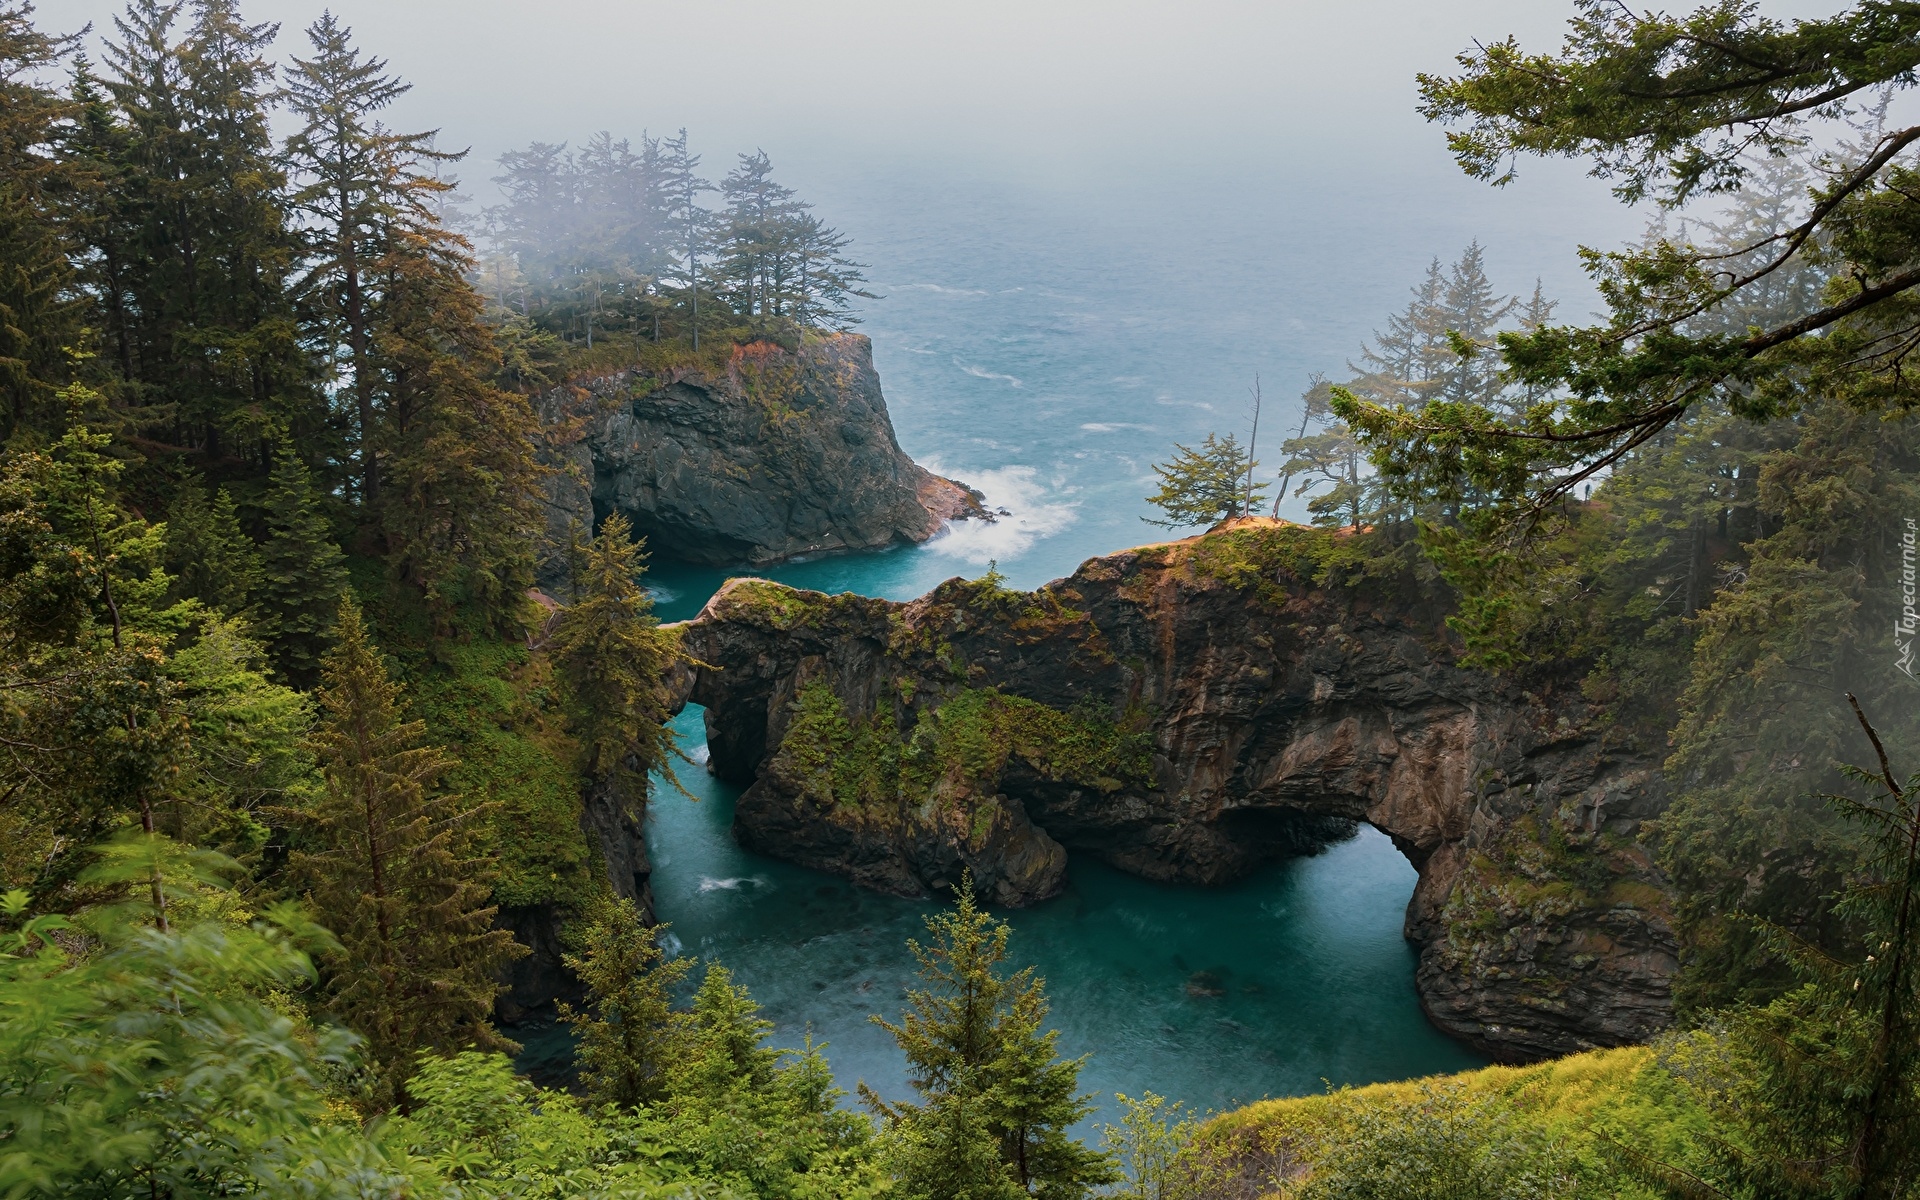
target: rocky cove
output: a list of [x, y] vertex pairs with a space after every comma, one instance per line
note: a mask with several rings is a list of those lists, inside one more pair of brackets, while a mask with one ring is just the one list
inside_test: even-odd
[[[680, 703], [699, 705], [706, 770], [729, 791], [731, 836], [745, 849], [903, 898], [935, 895], [969, 872], [984, 896], [1005, 910], [1045, 902], [1067, 887], [1069, 859], [1093, 861], [1140, 879], [1217, 887], [1344, 840], [1360, 824], [1382, 831], [1419, 875], [1402, 923], [1421, 1007], [1437, 1027], [1494, 1058], [1521, 1060], [1641, 1040], [1667, 1024], [1676, 951], [1664, 882], [1636, 835], [1664, 806], [1657, 756], [1601, 722], [1571, 683], [1519, 686], [1455, 663], [1445, 590], [1405, 554], [1344, 532], [1245, 518], [1201, 536], [1092, 557], [1070, 576], [1026, 592], [997, 577], [949, 580], [911, 602], [818, 592], [751, 577], [728, 579], [679, 630], [691, 665], [672, 684]], [[993, 520], [977, 492], [919, 467], [899, 449], [865, 338], [845, 334], [735, 347], [720, 365], [631, 368], [579, 377], [541, 398], [561, 468], [549, 492], [548, 587], [566, 587], [568, 541], [613, 510], [625, 513], [668, 561], [777, 562], [920, 543], [957, 519]], [[598, 789], [582, 797], [581, 832], [605, 861], [613, 889], [654, 914], [643, 798]], [[514, 968], [501, 1016], [531, 1013], [575, 986], [561, 963], [560, 910], [544, 904], [502, 913], [533, 954]]]
[[1092, 558], [1071, 576], [1028, 593], [988, 579], [950, 581], [911, 603], [809, 592], [754, 578], [730, 581], [681, 630], [694, 666], [678, 686], [703, 712], [711, 772], [741, 787], [732, 827], [742, 846], [900, 895], [926, 894], [971, 871], [980, 890], [1000, 905], [1031, 905], [1060, 891], [1069, 855], [1083, 855], [1144, 878], [1215, 885], [1327, 843], [1363, 821], [1387, 834], [1420, 874], [1404, 923], [1422, 1006], [1435, 1025], [1497, 1058], [1520, 1060], [1643, 1039], [1667, 1024], [1676, 951], [1664, 882], [1635, 835], [1663, 806], [1657, 758], [1606, 726], [1572, 688], [1529, 691], [1453, 662], [1443, 594], [1399, 557], [1369, 557], [1349, 534], [1250, 519], [1199, 537]]

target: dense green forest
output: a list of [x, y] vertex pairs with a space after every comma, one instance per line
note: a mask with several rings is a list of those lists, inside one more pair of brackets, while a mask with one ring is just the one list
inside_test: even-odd
[[[1637, 246], [1589, 258], [1609, 316], [1597, 327], [1559, 325], [1545, 295], [1501, 296], [1475, 247], [1431, 270], [1339, 381], [1315, 380], [1273, 471], [1230, 436], [1183, 453], [1161, 472], [1168, 520], [1203, 525], [1295, 497], [1370, 557], [1445, 583], [1465, 659], [1523, 682], [1580, 687], [1624, 741], [1663, 747], [1672, 803], [1647, 844], [1672, 879], [1683, 957], [1676, 1032], [1658, 1046], [1536, 1069], [1330, 1096], [1203, 1122], [1147, 1093], [1096, 1150], [1067, 1135], [1091, 1110], [1053, 1040], [1043, 982], [1008, 961], [1007, 932], [963, 889], [914, 950], [923, 980], [894, 1024], [916, 1099], [845, 1107], [819, 1047], [766, 1048], [767, 1023], [722, 965], [684, 962], [611, 886], [579, 821], [585, 795], [643, 806], [649, 772], [672, 766], [664, 677], [681, 652], [640, 586], [645, 554], [622, 519], [578, 532], [574, 594], [550, 613], [530, 598], [543, 524], [537, 391], [610, 355], [691, 364], [753, 337], [789, 342], [849, 324], [865, 283], [846, 242], [751, 153], [710, 184], [684, 134], [510, 152], [477, 250], [456, 217], [453, 150], [381, 119], [407, 86], [325, 15], [287, 57], [228, 0], [133, 0], [95, 63], [22, 4], [0, 5], [0, 390], [0, 1185], [10, 1195], [413, 1194], [999, 1198], [1018, 1196], [1911, 1196], [1920, 1185], [1920, 818], [1911, 665], [1920, 457], [1909, 418], [1920, 230], [1911, 145], [1879, 98], [1915, 82], [1920, 12], [1895, 0], [1866, 0], [1832, 20], [1780, 25], [1731, 0], [1676, 19], [1586, 2], [1560, 55], [1488, 42], [1422, 91], [1467, 171], [1499, 182], [1521, 153], [1591, 157], [1626, 199], [1657, 198], [1676, 214]], [[544, 1091], [515, 1076], [492, 1012], [501, 970], [526, 951], [496, 921], [502, 907], [567, 910], [582, 1091]], [[1807, 150], [1798, 114], [1849, 123], [1824, 155]]]

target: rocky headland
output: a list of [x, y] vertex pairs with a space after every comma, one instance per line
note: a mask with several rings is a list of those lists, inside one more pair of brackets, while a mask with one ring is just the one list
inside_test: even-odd
[[1571, 685], [1530, 690], [1455, 663], [1442, 590], [1401, 557], [1335, 532], [1251, 519], [1205, 536], [1092, 558], [1070, 577], [1027, 593], [988, 580], [952, 580], [912, 603], [812, 593], [750, 578], [729, 582], [682, 631], [695, 667], [681, 686], [705, 710], [712, 771], [747, 788], [737, 804], [736, 835], [749, 847], [903, 895], [954, 883], [965, 869], [995, 903], [1035, 903], [1060, 889], [1068, 853], [1085, 853], [1147, 878], [1209, 883], [1226, 880], [1281, 856], [1310, 851], [1365, 821], [1387, 833], [1420, 873], [1404, 930], [1419, 951], [1417, 990], [1435, 1023], [1501, 1059], [1519, 1060], [1641, 1040], [1667, 1023], [1676, 953], [1665, 882], [1635, 835], [1664, 808], [1657, 754], [1633, 747]]
[[860, 334], [810, 334], [793, 348], [766, 340], [732, 347], [726, 357], [697, 365], [635, 367], [576, 378], [536, 398], [559, 468], [549, 482], [545, 583], [565, 575], [565, 546], [611, 511], [625, 513], [653, 553], [710, 565], [767, 564], [805, 554], [867, 550], [927, 540], [952, 519], [988, 516], [976, 492], [917, 466], [899, 447], [872, 360], [870, 340]]

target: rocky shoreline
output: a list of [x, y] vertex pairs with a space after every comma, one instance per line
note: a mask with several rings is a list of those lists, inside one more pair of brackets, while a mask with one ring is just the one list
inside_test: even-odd
[[736, 834], [746, 846], [903, 895], [951, 884], [967, 869], [995, 903], [1030, 904], [1058, 891], [1068, 855], [1085, 853], [1147, 878], [1209, 883], [1228, 880], [1282, 856], [1310, 851], [1363, 820], [1388, 833], [1421, 874], [1404, 929], [1421, 954], [1415, 984], [1436, 1024], [1501, 1059], [1520, 1060], [1646, 1039], [1670, 1020], [1669, 982], [1677, 961], [1664, 881], [1635, 835], [1664, 806], [1656, 753], [1628, 745], [1604, 725], [1573, 688], [1527, 692], [1453, 662], [1442, 596], [1411, 573], [1362, 563], [1344, 534], [1252, 519], [1204, 536], [1091, 559], [1073, 575], [1030, 593], [955, 579], [910, 603], [806, 592], [759, 580], [732, 580], [682, 632], [695, 667], [680, 690], [706, 709], [711, 771], [746, 788], [736, 810]]
[[990, 517], [977, 491], [927, 471], [900, 450], [872, 360], [871, 342], [860, 334], [811, 335], [793, 350], [768, 341], [736, 346], [722, 367], [633, 368], [577, 378], [535, 399], [553, 446], [543, 583], [552, 586], [567, 570], [565, 550], [578, 530], [590, 531], [611, 511], [624, 513], [655, 554], [708, 565], [765, 565], [805, 554], [863, 551], [926, 541], [952, 520]]

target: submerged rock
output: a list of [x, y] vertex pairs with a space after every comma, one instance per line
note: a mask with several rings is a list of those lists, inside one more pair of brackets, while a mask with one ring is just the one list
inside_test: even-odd
[[542, 582], [563, 580], [572, 529], [589, 530], [610, 511], [623, 512], [655, 553], [711, 565], [766, 564], [806, 554], [875, 549], [927, 540], [955, 518], [990, 519], [977, 492], [920, 468], [899, 448], [874, 368], [869, 338], [851, 333], [811, 336], [794, 351], [768, 341], [736, 346], [724, 366], [625, 369], [577, 379], [536, 399], [561, 471], [549, 482], [547, 543]]
[[759, 580], [733, 580], [684, 629], [688, 651], [705, 665], [685, 678], [685, 695], [705, 706], [713, 772], [747, 787], [735, 811], [742, 843], [883, 890], [911, 895], [955, 881], [964, 868], [996, 903], [1030, 904], [1059, 890], [1067, 853], [1086, 853], [1146, 878], [1215, 884], [1346, 835], [1361, 820], [1386, 831], [1421, 874], [1404, 930], [1421, 951], [1416, 986], [1434, 1022], [1501, 1058], [1520, 1059], [1642, 1039], [1668, 1022], [1676, 946], [1667, 918], [1667, 886], [1634, 835], [1664, 807], [1655, 750], [1639, 750], [1606, 731], [1572, 685], [1525, 694], [1494, 676], [1454, 665], [1444, 597], [1409, 571], [1359, 555], [1346, 535], [1253, 519], [1209, 535], [1088, 560], [1074, 575], [1029, 594], [956, 579], [909, 603], [805, 592]]

